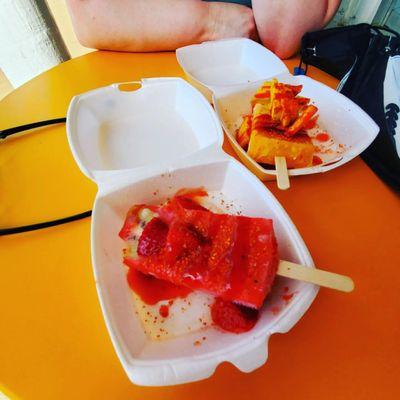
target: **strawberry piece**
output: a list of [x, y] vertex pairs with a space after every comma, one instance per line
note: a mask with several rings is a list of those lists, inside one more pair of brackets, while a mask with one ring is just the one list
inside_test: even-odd
[[258, 310], [235, 304], [217, 297], [211, 308], [211, 316], [214, 323], [215, 324], [224, 330], [235, 333], [242, 333], [251, 330], [255, 325], [259, 316]]
[[165, 244], [168, 232], [168, 226], [159, 218], [155, 217], [146, 225], [139, 239], [137, 252], [139, 256], [143, 256], [147, 257], [159, 253]]

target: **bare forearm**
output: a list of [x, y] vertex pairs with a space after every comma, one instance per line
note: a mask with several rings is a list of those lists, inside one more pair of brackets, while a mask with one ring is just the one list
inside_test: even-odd
[[184, 45], [212, 39], [206, 35], [211, 31], [211, 27], [207, 26], [209, 9], [208, 4], [199, 0], [115, 0], [111, 1], [99, 0], [67, 0], [68, 5], [76, 33], [80, 42], [88, 47], [124, 51], [139, 51], [172, 50]]
[[280, 58], [287, 58], [291, 56], [298, 50], [302, 36], [307, 32], [320, 29], [328, 23], [335, 13], [340, 4], [340, 0], [304, 0], [300, 1], [284, 0], [253, 0], [253, 10], [258, 32], [261, 40], [264, 45], [276, 53]]

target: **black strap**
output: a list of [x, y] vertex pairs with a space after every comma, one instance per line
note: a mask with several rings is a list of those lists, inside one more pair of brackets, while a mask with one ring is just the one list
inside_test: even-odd
[[[0, 236], [8, 235], [31, 231], [51, 227], [78, 220], [92, 216], [92, 211], [90, 210], [82, 213], [77, 214], [67, 217], [59, 219], [29, 225], [16, 227], [6, 228], [0, 229]], [[7, 129], [0, 131], [0, 139], [4, 139], [11, 135], [32, 129], [44, 126], [66, 122], [66, 117], [62, 118], [59, 118], [42, 121], [37, 122], [15, 127]]]
[[400, 38], [400, 34], [394, 30], [391, 29], [385, 26], [376, 25], [372, 25], [371, 28], [376, 31], [384, 31], [388, 32], [392, 34], [398, 38]]
[[61, 123], [65, 123], [66, 122], [66, 118], [64, 116], [63, 118], [59, 118], [42, 121], [37, 122], [24, 125], [11, 128], [3, 130], [0, 130], [0, 139], [4, 139], [13, 134], [19, 133], [23, 131], [29, 130], [40, 127], [55, 124]]
[[67, 217], [50, 221], [39, 223], [23, 226], [7, 228], [0, 229], [0, 236], [15, 234], [25, 232], [37, 230], [55, 226], [70, 222], [71, 222], [89, 217], [92, 215], [92, 211], [90, 210], [82, 213]]

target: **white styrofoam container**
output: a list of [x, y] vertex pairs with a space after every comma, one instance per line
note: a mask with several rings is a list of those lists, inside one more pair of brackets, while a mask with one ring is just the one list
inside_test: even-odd
[[[197, 90], [179, 78], [144, 79], [139, 90], [128, 92], [120, 91], [118, 83], [74, 97], [70, 105], [67, 120], [68, 140], [75, 159], [83, 173], [98, 184], [98, 192], [93, 209], [91, 246], [95, 279], [102, 310], [114, 347], [127, 374], [132, 382], [142, 385], [171, 385], [194, 381], [210, 377], [221, 362], [228, 361], [244, 372], [249, 372], [264, 364], [268, 354], [268, 339], [275, 332], [285, 333], [299, 320], [315, 298], [319, 287], [313, 285], [278, 277], [261, 313], [261, 318], [253, 330], [239, 335], [226, 333], [212, 327], [206, 328], [207, 340], [199, 347], [192, 345], [198, 334], [194, 333], [163, 341], [152, 341], [145, 335], [139, 319], [134, 310], [135, 306], [126, 280], [122, 257], [123, 241], [117, 236], [128, 209], [135, 203], [158, 204], [181, 188], [204, 186], [207, 190], [220, 192], [240, 209], [244, 215], [273, 218], [281, 259], [314, 266], [310, 254], [291, 220], [275, 198], [257, 178], [237, 161], [222, 151], [223, 133], [217, 117], [211, 106]], [[288, 287], [294, 298], [289, 303], [282, 299], [283, 287]]]
[[294, 176], [325, 172], [340, 166], [357, 156], [369, 146], [378, 134], [379, 128], [376, 124], [363, 110], [350, 100], [336, 91], [306, 76], [294, 76], [290, 74], [286, 66], [278, 57], [261, 45], [249, 39], [240, 38], [205, 43], [183, 47], [176, 51], [177, 60], [183, 69], [189, 81], [201, 91], [213, 104], [229, 140], [242, 162], [255, 174], [262, 180], [275, 179], [276, 173], [275, 168], [265, 168], [256, 162], [240, 147], [235, 138], [235, 133], [240, 117], [251, 112], [250, 100], [263, 81], [275, 78], [282, 82], [297, 85], [303, 85], [302, 96], [309, 97], [319, 109], [319, 125], [331, 135], [337, 143], [343, 144], [344, 148], [340, 155], [335, 156], [323, 164], [306, 168], [289, 169], [289, 175]]

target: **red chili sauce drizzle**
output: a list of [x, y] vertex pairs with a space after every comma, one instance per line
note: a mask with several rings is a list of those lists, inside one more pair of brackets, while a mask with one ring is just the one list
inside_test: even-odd
[[293, 298], [294, 294], [295, 293], [290, 293], [292, 294], [285, 294], [281, 296], [284, 301], [288, 302]]
[[322, 159], [318, 156], [314, 155], [313, 157], [313, 161], [312, 163], [315, 167], [315, 165], [319, 165], [323, 163]]
[[147, 275], [140, 272], [133, 268], [129, 268], [127, 276], [128, 283], [131, 289], [146, 303], [150, 305], [153, 305], [163, 300], [167, 300], [179, 297], [185, 298], [192, 290], [188, 288], [175, 285], [169, 282], [158, 279], [150, 275]]
[[159, 313], [161, 317], [166, 318], [169, 316], [169, 305], [161, 305], [159, 309]]
[[316, 136], [316, 140], [318, 140], [320, 142], [326, 142], [330, 140], [330, 135], [328, 133], [324, 132], [320, 133], [319, 132]]
[[[154, 305], [160, 301], [174, 299], [179, 297], [184, 298], [193, 290], [186, 287], [176, 285], [164, 280], [158, 279], [150, 275], [145, 274], [130, 266], [127, 276], [128, 283], [131, 289], [140, 297], [142, 301], [150, 305]], [[211, 315], [213, 322], [223, 330], [235, 333], [240, 333], [248, 331], [253, 328], [257, 321], [259, 316], [259, 310], [236, 304], [232, 302], [223, 300], [216, 297], [211, 307]], [[151, 242], [147, 240], [143, 240], [144, 236], [139, 239], [139, 255], [145, 256], [158, 251], [161, 246], [165, 244], [165, 234], [159, 225], [158, 218], [155, 218], [146, 226], [147, 230], [159, 229], [159, 233], [151, 236], [157, 238], [161, 243]], [[232, 272], [233, 290], [242, 286], [244, 278], [240, 264], [247, 261], [244, 258], [249, 244], [246, 240], [242, 244], [236, 248], [236, 252], [233, 256], [234, 267]], [[207, 192], [202, 188], [191, 190], [182, 190], [178, 192], [176, 196], [181, 196], [180, 201], [184, 203], [185, 208], [192, 208], [190, 204], [197, 203], [196, 197], [206, 196]], [[163, 318], [167, 318], [169, 314], [169, 305], [161, 305], [159, 309], [159, 313]], [[239, 232], [243, 233], [248, 229], [244, 220]], [[204, 209], [200, 204], [199, 209]]]

